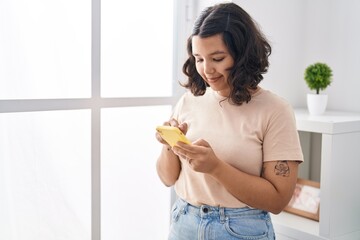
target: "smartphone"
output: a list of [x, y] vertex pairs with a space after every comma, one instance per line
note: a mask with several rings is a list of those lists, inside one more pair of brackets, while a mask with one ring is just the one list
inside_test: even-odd
[[179, 141], [183, 142], [187, 144], [191, 144], [191, 143], [181, 131], [179, 128], [170, 126], [160, 126], [156, 127], [156, 129], [157, 131], [166, 142], [172, 147]]

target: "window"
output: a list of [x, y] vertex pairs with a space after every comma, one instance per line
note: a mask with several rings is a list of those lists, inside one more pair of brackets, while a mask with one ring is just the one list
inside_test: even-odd
[[153, 106], [149, 107], [131, 107], [103, 109], [101, 127], [102, 131], [101, 144], [101, 216], [102, 222], [101, 233], [102, 239], [108, 240], [119, 239], [166, 239], [169, 219], [170, 199], [170, 194], [168, 189], [164, 187], [157, 176], [155, 164], [156, 157], [160, 150], [161, 146], [154, 141], [154, 126], [162, 122], [169, 113], [171, 106]]
[[[11, 239], [48, 240], [61, 238], [70, 240], [129, 239], [165, 239], [168, 228], [170, 201], [170, 190], [162, 186], [156, 175], [155, 162], [161, 147], [154, 139], [155, 126], [167, 119], [178, 96], [177, 83], [180, 79], [178, 69], [174, 73], [173, 67], [181, 56], [174, 56], [174, 49], [184, 49], [185, 40], [177, 33], [176, 38], [180, 43], [173, 41], [173, 28], [178, 26], [181, 22], [173, 22], [175, 7], [180, 13], [180, 19], [184, 13], [179, 7], [185, 9], [182, 2], [168, 0], [125, 2], [102, 0], [100, 9], [100, 0], [84, 1], [73, 1], [35, 0], [30, 2], [23, 0], [13, 0], [0, 2], [0, 213], [0, 239]], [[142, 213], [149, 221], [140, 232], [132, 219]], [[156, 214], [145, 212], [157, 208]]]
[[68, 0], [60, 1], [54, 1], [36, 0], [32, 1], [20, 0], [1, 1], [0, 6], [0, 85], [0, 99], [78, 98], [90, 97], [91, 85], [91, 21], [91, 3], [85, 0], [75, 1]]
[[101, 77], [101, 95], [105, 97], [118, 97], [171, 96], [172, 92], [172, 87], [173, 43], [173, 1], [160, 0], [156, 1], [129, 1], [125, 4], [119, 1], [103, 0], [101, 10]]
[[90, 138], [90, 110], [71, 110], [69, 111], [55, 111], [4, 113], [0, 114], [0, 144], [1, 148], [0, 155], [0, 239], [7, 239], [90, 239], [91, 219]]

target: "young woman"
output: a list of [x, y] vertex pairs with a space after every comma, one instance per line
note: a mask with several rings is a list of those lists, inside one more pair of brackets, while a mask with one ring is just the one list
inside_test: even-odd
[[189, 145], [179, 142], [172, 148], [157, 134], [157, 138], [164, 146], [157, 162], [158, 175], [166, 186], [173, 186], [179, 198], [174, 205], [172, 211], [172, 220], [169, 239], [173, 240], [204, 239], [276, 239], [269, 212], [277, 214], [286, 206], [292, 195], [297, 179], [298, 165], [303, 159], [293, 112], [291, 106], [283, 99], [269, 91], [258, 86], [267, 70], [271, 47], [250, 16], [240, 7], [233, 3], [225, 3], [206, 8], [198, 18], [187, 44], [188, 58], [183, 67], [183, 71], [188, 77], [188, 81], [182, 85], [189, 90], [180, 99], [170, 120], [163, 124], [178, 127], [193, 143]]

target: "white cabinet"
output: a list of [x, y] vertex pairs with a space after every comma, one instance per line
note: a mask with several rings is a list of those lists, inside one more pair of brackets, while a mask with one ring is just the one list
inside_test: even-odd
[[328, 112], [320, 116], [309, 116], [307, 109], [295, 109], [298, 130], [301, 131], [321, 134], [321, 158], [320, 181], [321, 196], [320, 211], [320, 218], [319, 222], [300, 217], [289, 213], [283, 212], [278, 215], [272, 215], [274, 226], [278, 240], [298, 239], [299, 240], [316, 240], [320, 239], [339, 240], [360, 240], [360, 113], [338, 112]]

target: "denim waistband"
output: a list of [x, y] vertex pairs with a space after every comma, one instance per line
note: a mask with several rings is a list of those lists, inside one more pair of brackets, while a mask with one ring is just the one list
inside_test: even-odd
[[251, 207], [233, 208], [217, 207], [206, 205], [196, 206], [192, 205], [180, 198], [176, 201], [177, 206], [181, 209], [181, 211], [202, 217], [219, 217], [223, 220], [227, 218], [242, 216], [251, 215], [268, 215], [268, 212], [262, 210], [250, 208]]

